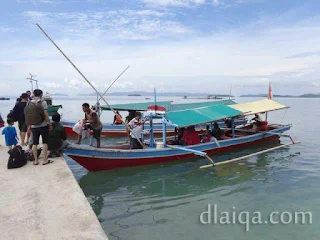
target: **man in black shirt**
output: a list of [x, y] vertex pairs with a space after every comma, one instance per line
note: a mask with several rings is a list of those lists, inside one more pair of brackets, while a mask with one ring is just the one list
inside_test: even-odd
[[27, 129], [27, 124], [26, 126], [25, 121], [24, 108], [26, 107], [28, 100], [28, 95], [25, 93], [23, 93], [20, 97], [21, 101], [17, 103], [13, 109], [13, 114], [15, 118], [18, 122], [18, 124], [20, 132], [21, 146], [24, 146], [25, 144], [25, 140]]

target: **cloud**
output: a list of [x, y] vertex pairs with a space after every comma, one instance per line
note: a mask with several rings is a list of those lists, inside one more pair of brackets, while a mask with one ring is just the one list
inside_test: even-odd
[[77, 79], [71, 79], [65, 78], [65, 82], [68, 84], [68, 88], [73, 89], [79, 89], [82, 83], [83, 82]]
[[48, 88], [51, 88], [58, 89], [63, 87], [59, 84], [55, 82], [52, 82], [48, 83], [43, 84]]
[[180, 7], [188, 7], [200, 5], [205, 3], [207, 1], [205, 0], [142, 0], [140, 1], [148, 5], [155, 6], [163, 6]]
[[218, 0], [212, 0], [213, 5], [217, 6], [218, 5], [220, 4], [220, 1]]
[[289, 59], [300, 58], [315, 57], [319, 57], [320, 55], [320, 51], [314, 51], [312, 52], [306, 52], [292, 55], [288, 57], [285, 58]]
[[174, 20], [174, 14], [163, 11], [147, 10], [119, 10], [87, 12], [47, 12], [29, 11], [23, 12], [22, 16], [26, 17], [32, 25], [37, 22], [46, 27], [56, 31], [62, 32], [63, 35], [72, 36], [96, 36], [114, 39], [129, 40], [143, 40], [154, 39], [162, 37], [178, 36], [192, 32], [182, 23]]

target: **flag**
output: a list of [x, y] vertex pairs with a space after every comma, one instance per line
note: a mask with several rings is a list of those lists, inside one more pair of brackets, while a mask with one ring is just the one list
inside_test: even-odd
[[269, 99], [271, 100], [273, 97], [271, 85], [269, 82], [268, 98]]

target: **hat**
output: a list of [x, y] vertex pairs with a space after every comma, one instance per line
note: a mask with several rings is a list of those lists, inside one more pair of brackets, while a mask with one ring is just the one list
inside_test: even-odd
[[28, 98], [28, 95], [25, 93], [21, 93], [23, 94], [19, 97], [22, 99], [24, 99]]

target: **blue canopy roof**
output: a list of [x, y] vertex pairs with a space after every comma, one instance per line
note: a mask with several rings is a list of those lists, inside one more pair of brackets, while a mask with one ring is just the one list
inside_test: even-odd
[[240, 111], [232, 108], [226, 105], [212, 105], [214, 106], [203, 107], [199, 108], [168, 112], [165, 114], [165, 118], [173, 123], [179, 127], [185, 127], [193, 125], [202, 124], [202, 123], [211, 122], [225, 118], [228, 118], [238, 116], [243, 114], [244, 113]]

